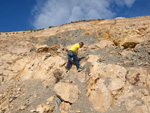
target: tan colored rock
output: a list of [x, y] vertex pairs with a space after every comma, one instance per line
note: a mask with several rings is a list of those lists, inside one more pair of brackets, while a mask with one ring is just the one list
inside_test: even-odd
[[121, 54], [124, 58], [125, 57], [129, 54], [131, 54], [135, 55], [135, 53], [130, 50], [123, 50], [123, 52], [121, 52]]
[[99, 58], [97, 55], [90, 55], [86, 57], [87, 61], [93, 63], [93, 64], [96, 63]]
[[121, 55], [120, 52], [117, 51], [117, 50], [114, 50], [110, 51], [110, 55], [111, 54]]
[[[26, 31], [0, 33], [0, 92], [3, 94], [0, 94], [0, 111], [5, 112], [21, 112], [21, 110], [30, 111], [29, 107], [21, 106], [17, 104], [18, 100], [23, 105], [27, 105], [32, 104], [32, 101], [37, 102], [37, 96], [47, 89], [43, 88], [43, 86], [39, 87], [33, 92], [28, 92], [27, 85], [25, 83], [31, 80], [41, 80], [42, 83], [47, 86], [54, 84], [59, 81], [56, 75], [60, 75], [64, 81], [69, 82], [59, 86], [58, 96], [71, 103], [76, 102], [78, 95], [74, 84], [76, 83], [76, 77], [80, 80], [81, 84], [87, 79], [86, 81], [88, 85], [87, 91], [87, 95], [94, 108], [99, 112], [104, 112], [109, 110], [115, 113], [117, 108], [122, 111], [122, 107], [118, 107], [125, 103], [125, 106], [129, 113], [150, 113], [150, 94], [148, 89], [150, 86], [150, 74], [148, 73], [149, 65], [149, 43], [148, 43], [150, 35], [150, 16], [143, 16], [145, 17], [125, 18], [119, 18], [107, 20], [95, 20], [76, 22], [51, 28], [35, 31], [36, 32]], [[84, 70], [79, 74], [75, 71], [70, 70], [69, 73], [65, 73], [65, 68], [67, 55], [66, 50], [73, 42], [81, 39], [84, 43], [85, 40], [85, 46], [81, 50], [81, 56], [87, 55], [87, 57], [80, 62], [80, 66], [86, 66]], [[53, 36], [57, 38], [62, 45], [51, 43], [52, 47], [45, 46], [38, 46]], [[50, 108], [54, 107], [44, 104], [36, 110], [32, 110], [31, 112], [51, 112]], [[81, 112], [76, 107], [74, 111], [70, 111], [66, 108], [70, 107], [69, 103], [62, 102], [61, 111], [68, 112]], [[109, 59], [105, 60], [107, 54], [102, 50], [108, 52], [108, 57], [114, 57], [120, 55], [120, 62], [110, 62], [115, 64], [110, 64]], [[128, 64], [131, 66], [138, 57], [132, 57], [132, 55], [136, 55], [140, 56], [136, 63], [139, 68], [134, 67], [124, 67], [120, 65]], [[22, 100], [14, 99], [17, 97], [29, 97], [30, 102]], [[52, 98], [48, 99], [47, 104], [52, 104]], [[102, 53], [94, 53], [100, 49], [101, 49]], [[20, 109], [16, 109], [15, 105], [22, 108]], [[73, 65], [72, 70], [76, 69], [75, 65]], [[60, 103], [55, 105], [56, 110]], [[92, 66], [88, 67], [87, 61]], [[76, 33], [76, 30], [80, 30], [80, 33]], [[32, 85], [29, 89], [29, 91], [32, 90]], [[71, 41], [67, 43], [63, 40]], [[37, 48], [37, 52], [35, 52], [35, 48]], [[131, 51], [135, 49], [135, 53]], [[36, 95], [32, 95], [35, 91]], [[112, 105], [116, 105], [110, 109]], [[140, 43], [144, 41], [147, 43]], [[144, 54], [144, 50], [147, 49]], [[119, 52], [123, 50], [123, 53]], [[89, 53], [85, 52], [89, 50]], [[144, 55], [141, 55], [143, 51]], [[140, 62], [142, 58], [144, 60]], [[73, 77], [67, 77], [71, 75]], [[65, 45], [65, 47], [61, 46]]]
[[58, 55], [56, 54], [59, 53], [63, 51], [64, 50], [60, 51], [59, 49], [63, 48], [62, 45], [59, 44], [55, 44], [53, 45], [50, 47], [49, 47], [48, 51], [54, 55]]
[[142, 106], [138, 106], [133, 109], [131, 113], [149, 113], [150, 112], [148, 106], [144, 105], [140, 105]]
[[125, 48], [123, 49], [131, 48], [135, 48], [135, 46], [139, 43], [137, 42], [126, 42], [121, 45]]
[[51, 55], [51, 53], [48, 53], [42, 57], [42, 61], [43, 61], [50, 57]]
[[[94, 63], [94, 64], [91, 68], [90, 72], [91, 78], [87, 81], [89, 81], [89, 85], [87, 95], [89, 98], [89, 99], [93, 105], [94, 108], [98, 111], [104, 112], [108, 110], [111, 105], [113, 105], [115, 99], [119, 98], [119, 97], [122, 93], [123, 88], [124, 90], [125, 84], [125, 78], [127, 71], [127, 69], [121, 66], [113, 64], [109, 64], [107, 65], [103, 63]], [[105, 83], [106, 81], [105, 79], [109, 77], [110, 79], [111, 80], [107, 82], [109, 83]]]
[[70, 107], [71, 107], [69, 103], [62, 102], [60, 105], [60, 113], [69, 113]]
[[136, 90], [135, 93], [137, 98], [141, 98], [141, 101], [142, 99], [145, 103], [149, 102], [148, 96], [149, 98], [150, 94], [148, 90], [143, 88], [143, 89]]
[[113, 64], [109, 64], [107, 65], [103, 63], [92, 62], [95, 64], [91, 67], [90, 72], [90, 74], [93, 79], [99, 78], [103, 78], [103, 79], [107, 77], [118, 78], [122, 80], [123, 81], [125, 81], [125, 78], [127, 71], [128, 70], [123, 67], [118, 65]]
[[129, 82], [133, 85], [142, 86], [146, 86], [147, 80], [147, 71], [141, 68], [130, 68], [129, 71], [128, 75], [127, 73], [127, 78]]
[[113, 93], [111, 94], [116, 95], [118, 91], [122, 89], [125, 85], [125, 81], [121, 80], [122, 79], [114, 78], [116, 79], [112, 79], [111, 83], [109, 84], [108, 89]]
[[1, 58], [1, 60], [3, 60], [10, 64], [14, 64], [12, 63], [14, 62], [18, 59], [20, 58], [16, 55], [11, 55], [11, 53], [8, 54], [4, 54]]
[[150, 87], [150, 74], [147, 75], [147, 79], [146, 82], [147, 80], [146, 85], [148, 87]]
[[[58, 56], [53, 56], [55, 57], [51, 57], [45, 61], [46, 64], [50, 64], [53, 65], [53, 63], [55, 68], [56, 66], [56, 68], [64, 66], [66, 62], [62, 57]], [[46, 65], [45, 64], [45, 66], [46, 66]]]
[[81, 113], [81, 111], [79, 110], [77, 110], [76, 113]]
[[43, 56], [41, 56], [43, 55], [39, 56], [33, 60], [29, 63], [26, 64], [24, 68], [20, 69], [22, 70], [20, 74], [20, 76], [22, 80], [35, 79], [40, 79], [44, 84], [45, 85], [51, 85], [55, 83], [56, 81], [56, 77], [54, 76], [54, 72], [58, 69], [61, 74], [65, 71], [64, 67], [61, 66], [64, 66], [65, 62], [66, 61], [59, 56], [53, 57], [54, 56], [50, 57], [46, 58], [48, 59], [42, 60], [41, 60]]
[[47, 45], [43, 45], [38, 47], [37, 48], [36, 52], [38, 53], [43, 52], [48, 52], [49, 48]]
[[79, 81], [82, 83], [86, 81], [86, 74], [84, 73], [79, 74], [77, 76]]
[[95, 45], [98, 46], [100, 48], [104, 48], [112, 46], [114, 46], [114, 43], [111, 41], [105, 40], [101, 40], [103, 41], [99, 41], [101, 42]]
[[37, 112], [38, 113], [53, 113], [53, 111], [54, 105], [51, 106], [46, 104], [40, 104], [42, 105], [38, 105], [36, 110]]
[[141, 104], [141, 102], [135, 99], [136, 100], [128, 99], [126, 100], [125, 101], [125, 105], [128, 111], [134, 110], [137, 105]]
[[112, 104], [113, 102], [111, 95], [109, 91], [103, 83], [103, 82], [102, 80], [98, 80], [96, 84], [95, 85], [93, 84], [94, 86], [89, 87], [87, 94], [87, 95], [93, 106], [95, 110], [102, 112], [104, 112], [108, 110]]
[[108, 66], [106, 64], [102, 63], [101, 64], [97, 62], [92, 62], [95, 64], [91, 66], [93, 67], [90, 68], [90, 74], [92, 78], [92, 79], [96, 80], [94, 79], [101, 78], [105, 78], [106, 77], [105, 70], [105, 68]]
[[48, 104], [54, 100], [55, 98], [55, 96], [52, 96], [45, 101], [47, 101], [47, 105]]
[[56, 84], [54, 88], [54, 90], [58, 96], [59, 95], [61, 98], [62, 100], [63, 98], [63, 100], [68, 102], [73, 103], [78, 99], [79, 93], [78, 87], [75, 85], [71, 85], [73, 84], [59, 82], [59, 83]]
[[150, 104], [149, 105], [150, 101], [150, 96], [144, 96], [143, 95], [142, 100], [145, 104], [145, 105], [149, 106]]
[[25, 110], [26, 106], [20, 105], [19, 110]]
[[36, 112], [36, 109], [33, 109], [29, 111], [32, 113]]
[[88, 47], [90, 50], [99, 49], [101, 49], [109, 47], [114, 46], [114, 43], [112, 41], [106, 40], [101, 40], [100, 42], [92, 45]]
[[112, 64], [108, 64], [110, 65], [107, 65], [106, 71], [106, 75], [109, 76], [115, 77], [121, 79], [123, 81], [125, 81], [125, 77], [127, 72], [127, 69], [119, 65]]
[[133, 37], [126, 37], [120, 38], [116, 40], [114, 40], [115, 45], [119, 46], [120, 48], [122, 45], [124, 49], [130, 48], [134, 48], [137, 44], [143, 41], [142, 39], [138, 38], [131, 36]]

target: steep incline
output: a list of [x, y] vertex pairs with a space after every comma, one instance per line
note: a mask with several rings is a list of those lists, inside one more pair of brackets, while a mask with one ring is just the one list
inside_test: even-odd
[[[76, 22], [52, 28], [35, 31], [26, 31], [3, 33], [0, 34], [0, 112], [5, 113], [30, 113], [28, 112], [37, 113], [121, 113], [146, 113], [150, 112], [150, 100], [149, 102], [150, 94], [150, 26], [150, 16], [144, 16], [146, 17], [126, 18], [119, 18], [108, 20], [100, 20], [80, 22]], [[70, 71], [66, 74], [65, 69], [67, 61], [67, 49], [73, 44], [80, 42], [81, 41], [85, 42], [85, 46], [79, 50], [79, 63], [85, 69], [78, 73], [73, 61]]]

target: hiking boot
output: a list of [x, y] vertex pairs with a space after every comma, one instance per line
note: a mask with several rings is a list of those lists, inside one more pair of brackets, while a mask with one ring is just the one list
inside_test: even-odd
[[70, 69], [66, 69], [66, 72], [70, 71], [68, 70]]
[[83, 69], [82, 68], [78, 68], [78, 72], [82, 71]]

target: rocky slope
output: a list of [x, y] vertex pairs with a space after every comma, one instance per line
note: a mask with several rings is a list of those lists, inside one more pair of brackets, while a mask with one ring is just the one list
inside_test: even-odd
[[[126, 18], [122, 18], [122, 17], [109, 20], [104, 20], [86, 21], [76, 22], [52, 28], [35, 31], [25, 31], [4, 33], [0, 33], [0, 112], [3, 113], [76, 113], [150, 113], [150, 38], [150, 16], [144, 16], [146, 17]], [[79, 61], [84, 70], [78, 73], [73, 61], [70, 71], [66, 73], [65, 68], [67, 61], [67, 49], [72, 45], [81, 41], [85, 42], [85, 46], [79, 50]]]

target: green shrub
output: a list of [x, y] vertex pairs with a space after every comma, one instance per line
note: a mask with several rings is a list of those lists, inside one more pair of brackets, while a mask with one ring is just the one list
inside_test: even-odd
[[53, 28], [55, 26], [49, 26], [49, 28]]

